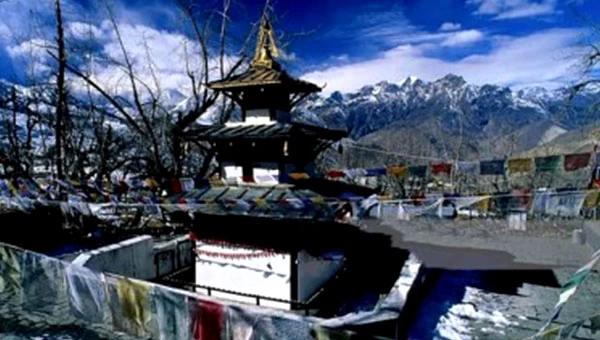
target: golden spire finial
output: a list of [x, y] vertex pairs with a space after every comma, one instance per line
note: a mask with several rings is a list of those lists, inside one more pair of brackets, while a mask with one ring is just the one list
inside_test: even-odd
[[254, 56], [251, 63], [252, 67], [262, 67], [273, 68], [278, 66], [277, 62], [273, 59], [279, 57], [280, 54], [276, 44], [272, 27], [266, 9], [263, 13], [258, 33], [257, 42]]

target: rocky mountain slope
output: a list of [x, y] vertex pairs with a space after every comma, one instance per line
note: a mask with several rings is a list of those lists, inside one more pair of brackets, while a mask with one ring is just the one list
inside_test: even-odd
[[352, 138], [362, 143], [372, 144], [395, 152], [434, 157], [470, 159], [517, 154], [550, 142], [562, 134], [588, 126], [600, 118], [600, 112], [591, 109], [593, 103], [600, 103], [600, 90], [582, 93], [569, 100], [570, 93], [567, 89], [549, 90], [542, 88], [531, 88], [514, 91], [509, 88], [493, 85], [476, 86], [455, 75], [448, 75], [438, 80], [429, 83], [413, 77], [408, 78], [401, 84], [384, 82], [364, 87], [357, 92], [344, 94], [335, 92], [326, 98], [315, 96], [304, 102], [297, 109], [300, 119], [331, 127], [348, 129]]

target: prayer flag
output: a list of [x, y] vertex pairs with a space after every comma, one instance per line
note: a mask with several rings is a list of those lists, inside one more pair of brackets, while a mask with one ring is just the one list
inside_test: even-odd
[[[21, 279], [22, 275], [21, 264], [22, 253], [11, 247], [10, 246], [0, 245], [0, 294], [7, 297], [9, 299], [19, 299], [19, 292], [22, 292]], [[5, 304], [10, 301], [3, 300], [2, 303]]]
[[457, 173], [466, 174], [477, 174], [479, 162], [467, 161], [462, 161], [457, 163], [456, 164], [456, 171]]
[[66, 268], [66, 277], [69, 301], [69, 305], [74, 316], [90, 323], [102, 323], [104, 319], [104, 307], [106, 303], [103, 274], [98, 274], [85, 267], [75, 264], [69, 264]]
[[351, 179], [361, 177], [367, 176], [367, 170], [358, 168], [354, 169], [348, 169], [344, 170], [344, 172], [345, 176]]
[[598, 203], [600, 195], [600, 191], [594, 190], [593, 191], [589, 191], [584, 201], [583, 207], [587, 208], [594, 208]]
[[452, 164], [448, 163], [432, 163], [431, 166], [431, 173], [434, 175], [442, 175], [440, 174], [450, 175], [452, 170]]
[[545, 334], [545, 330], [549, 327], [552, 322], [558, 318], [564, 304], [568, 301], [570, 297], [574, 295], [578, 288], [587, 278], [600, 258], [600, 250], [597, 250], [592, 256], [591, 260], [586, 264], [577, 270], [561, 288], [561, 292], [559, 296], [559, 300], [555, 306], [552, 316], [548, 320], [540, 330], [537, 335]]
[[178, 178], [174, 178], [170, 180], [170, 189], [172, 194], [180, 193], [182, 192], [182, 188], [180, 180]]
[[180, 179], [181, 187], [182, 191], [187, 192], [189, 192], [193, 190], [195, 186], [194, 180], [191, 178], [182, 178]]
[[386, 168], [374, 168], [370, 169], [367, 169], [366, 172], [366, 176], [381, 176], [386, 175], [387, 171]]
[[29, 252], [22, 253], [22, 276], [23, 298], [23, 309], [30, 312], [35, 312], [44, 313], [50, 315], [54, 314], [54, 307], [58, 305], [61, 300], [66, 301], [66, 290], [64, 268], [61, 262], [55, 259]]
[[426, 177], [427, 170], [427, 166], [411, 166], [407, 169], [409, 169], [409, 175], [412, 177], [419, 177], [423, 178]]
[[111, 294], [109, 303], [115, 330], [129, 333], [141, 337], [147, 336], [150, 331], [151, 312], [150, 299], [149, 301], [150, 285], [125, 278], [110, 278], [110, 286]]
[[294, 180], [305, 180], [310, 178], [310, 177], [307, 173], [303, 172], [294, 172], [287, 175]]
[[512, 159], [508, 160], [508, 164], [507, 165], [510, 172], [511, 173], [524, 173], [529, 172], [532, 170], [533, 166], [533, 159], [529, 158], [522, 158], [520, 159]]
[[535, 162], [536, 172], [551, 172], [556, 170], [557, 169], [560, 162], [560, 157], [562, 156], [554, 155], [556, 156], [538, 157], [535, 158]]
[[220, 340], [225, 324], [224, 306], [216, 302], [205, 300], [196, 300], [190, 302], [191, 329], [192, 339], [199, 340]]
[[564, 161], [564, 171], [574, 171], [586, 167], [589, 163], [591, 157], [591, 153], [580, 153], [578, 154], [570, 154], [565, 156]]
[[388, 166], [387, 171], [388, 174], [395, 177], [402, 178], [400, 177], [405, 177], [408, 173], [408, 167], [404, 165], [390, 165], [392, 166]]
[[158, 334], [152, 337], [160, 340], [181, 339], [188, 339], [191, 337], [189, 328], [190, 322], [187, 307], [187, 299], [186, 295], [162, 288], [160, 289], [154, 289], [152, 293], [152, 304], [156, 317], [157, 330]]
[[505, 172], [504, 166], [505, 162], [505, 160], [492, 160], [488, 161], [484, 161], [480, 162], [480, 174], [483, 175], [503, 175]]
[[327, 177], [334, 178], [340, 178], [345, 176], [345, 174], [343, 171], [337, 170], [331, 170], [327, 172]]

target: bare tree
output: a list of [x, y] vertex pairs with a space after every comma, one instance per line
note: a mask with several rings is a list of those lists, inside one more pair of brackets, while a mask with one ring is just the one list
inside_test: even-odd
[[63, 19], [61, 5], [61, 0], [55, 0], [56, 37], [57, 60], [56, 87], [55, 122], [55, 158], [56, 174], [59, 179], [64, 179], [65, 146], [64, 142], [66, 138], [68, 117], [69, 113], [67, 101], [67, 86], [65, 80], [67, 59], [64, 35]]
[[[149, 154], [146, 158], [150, 174], [164, 178], [182, 175], [186, 153], [185, 142], [182, 137], [185, 130], [218, 101], [218, 94], [207, 89], [206, 85], [210, 79], [210, 60], [218, 60], [219, 75], [225, 78], [230, 77], [243, 63], [245, 59], [243, 52], [231, 67], [227, 66], [226, 39], [230, 6], [230, 0], [224, 0], [222, 11], [218, 11], [221, 18], [217, 57], [212, 59], [207, 38], [209, 30], [209, 22], [203, 26], [199, 23], [192, 3], [181, 0], [179, 4], [183, 14], [191, 26], [199, 49], [200, 70], [194, 70], [189, 66], [186, 46], [186, 67], [192, 90], [193, 104], [187, 112], [177, 113], [176, 117], [164, 117], [169, 114], [160, 99], [160, 83], [158, 78], [153, 72], [151, 57], [147, 47], [146, 63], [148, 64], [154, 84], [151, 86], [136, 76], [135, 67], [123, 39], [119, 25], [111, 6], [106, 6], [108, 17], [120, 49], [122, 61], [113, 61], [124, 73], [128, 81], [131, 92], [131, 101], [113, 94], [101, 84], [94, 80], [93, 75], [88, 73], [73, 65], [67, 63], [66, 68], [90, 86], [116, 110], [120, 119], [124, 123], [138, 136], [149, 145]], [[199, 145], [204, 156], [204, 163], [199, 171], [206, 171], [214, 154], [207, 145]], [[167, 153], [171, 157], [164, 157]], [[207, 20], [211, 20], [212, 14]]]
[[[581, 60], [582, 76], [583, 74], [582, 80], [575, 84], [572, 88], [572, 92], [571, 97], [572, 97], [581, 91], [589, 87], [596, 85], [600, 85], [600, 78], [598, 78], [597, 72], [600, 67], [600, 24], [596, 23], [590, 23], [590, 31], [586, 41], [586, 51]], [[599, 103], [595, 103], [594, 107], [597, 107]]]

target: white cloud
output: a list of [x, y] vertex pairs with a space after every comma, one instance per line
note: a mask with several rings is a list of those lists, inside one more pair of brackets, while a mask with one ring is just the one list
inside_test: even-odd
[[484, 38], [484, 34], [478, 30], [472, 29], [470, 30], [466, 30], [458, 32], [454, 34], [449, 35], [441, 44], [442, 46], [449, 47], [465, 45], [479, 41]]
[[[182, 34], [178, 33], [155, 29], [147, 26], [121, 23], [119, 29], [129, 59], [133, 66], [135, 77], [139, 81], [138, 90], [143, 98], [149, 98], [151, 90], [153, 95], [161, 94], [167, 103], [174, 104], [173, 99], [177, 101], [180, 96], [191, 97], [192, 93], [191, 82], [187, 73], [186, 62], [198, 81], [202, 81], [203, 77], [200, 73], [203, 68], [201, 62], [199, 45], [193, 40]], [[112, 62], [105, 62], [106, 58], [124, 66], [124, 58], [115, 32], [110, 22], [105, 21], [92, 30], [99, 32], [98, 41], [102, 43], [102, 51], [103, 59], [97, 59], [91, 64], [92, 77], [98, 83], [109, 93], [131, 99], [132, 91], [129, 79], [123, 68]], [[218, 58], [209, 56], [209, 79], [219, 79]], [[72, 88], [76, 91], [84, 91], [87, 87], [84, 81], [72, 75]], [[235, 63], [234, 57], [225, 55], [226, 69]]]
[[512, 86], [517, 88], [534, 84], [555, 87], [576, 77], [573, 69], [578, 60], [575, 56], [580, 50], [573, 45], [581, 32], [571, 29], [551, 29], [520, 37], [495, 37], [492, 50], [486, 54], [473, 54], [457, 61], [449, 61], [426, 55], [433, 49], [438, 48], [436, 44], [427, 43], [419, 44], [403, 44], [386, 52], [377, 58], [360, 62], [325, 69], [305, 74], [303, 78], [319, 84], [328, 84], [325, 91], [330, 92], [338, 90], [344, 92], [353, 91], [365, 85], [385, 80], [395, 82], [400, 82], [411, 74], [426, 80], [435, 80], [449, 73], [460, 75], [470, 82], [476, 84], [491, 83]]
[[557, 0], [468, 0], [467, 3], [476, 6], [475, 14], [493, 16], [493, 19], [498, 20], [521, 18], [554, 14], [556, 11]]
[[440, 26], [439, 31], [451, 31], [460, 30], [462, 26], [460, 23], [449, 22], [445, 22]]
[[[159, 88], [164, 92], [171, 90], [176, 90], [190, 94], [190, 82], [186, 72], [186, 52], [190, 69], [194, 71], [200, 70], [197, 44], [182, 34], [158, 30], [142, 25], [122, 24], [118, 26], [129, 59], [133, 65], [136, 78], [156, 92]], [[131, 86], [124, 70], [114, 64], [97, 60], [92, 66], [94, 79], [112, 92], [124, 95], [131, 92]], [[91, 31], [103, 45], [102, 54], [108, 59], [124, 64], [124, 57], [115, 32], [110, 22], [104, 21], [98, 26], [87, 27], [81, 26], [83, 34], [87, 34]], [[84, 84], [80, 79], [74, 79], [77, 88], [83, 88]], [[139, 85], [140, 92], [147, 94], [145, 86]], [[154, 74], [159, 84], [154, 84]]]
[[102, 36], [102, 31], [95, 25], [78, 21], [69, 22], [65, 25], [66, 27], [65, 31], [69, 36], [70, 38], [81, 39], [81, 40], [94, 39], [98, 38]]

